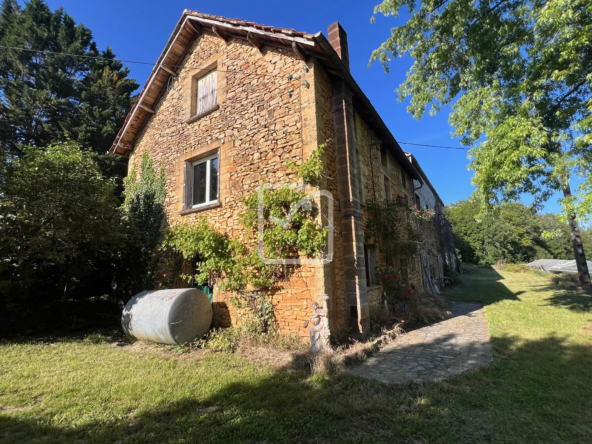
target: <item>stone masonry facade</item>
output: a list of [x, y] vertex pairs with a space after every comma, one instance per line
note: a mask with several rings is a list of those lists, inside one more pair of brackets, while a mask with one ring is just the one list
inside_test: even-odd
[[[334, 259], [327, 265], [292, 266], [287, 279], [272, 296], [275, 317], [281, 333], [307, 337], [310, 327], [304, 322], [310, 319], [313, 302], [321, 303], [320, 295], [329, 294], [329, 323], [333, 333], [365, 333], [368, 327], [371, 308], [380, 305], [382, 291], [379, 285], [368, 283], [364, 262], [367, 247], [376, 248], [379, 263], [380, 252], [373, 240], [364, 237], [364, 228], [368, 217], [364, 202], [402, 194], [413, 200], [413, 181], [390, 152], [381, 154], [380, 139], [354, 107], [351, 92], [343, 79], [326, 69], [316, 57], [307, 57], [304, 62], [294, 51], [273, 45], [253, 44], [253, 40], [230, 37], [204, 29], [190, 44], [174, 76], [170, 78], [148, 118], [135, 136], [129, 164], [130, 170], [140, 163], [143, 153], [148, 152], [157, 168], [164, 167], [166, 174], [165, 228], [180, 224], [195, 224], [200, 217], [205, 217], [212, 228], [233, 237], [245, 238], [238, 217], [245, 208], [241, 200], [266, 181], [272, 184], [295, 183], [297, 179], [288, 167], [288, 162], [299, 164], [306, 161], [320, 144], [326, 144], [324, 156], [325, 172], [320, 188], [330, 191], [335, 200], [321, 203], [321, 215], [327, 215], [328, 205], [334, 206]], [[186, 208], [184, 201], [186, 163], [217, 153], [219, 161], [219, 196], [217, 202], [198, 209]], [[217, 72], [217, 105], [207, 113], [195, 117], [195, 85], [197, 80], [212, 70]], [[223, 327], [241, 324], [226, 294], [214, 285], [214, 309]], [[337, 23], [328, 33], [342, 41], [329, 41], [342, 56], [348, 52], [345, 33]], [[418, 257], [406, 265], [410, 281], [422, 288], [420, 262]], [[162, 284], [170, 283], [172, 270], [162, 266], [159, 277]], [[384, 190], [385, 176], [391, 189]], [[326, 226], [326, 216], [318, 220]]]

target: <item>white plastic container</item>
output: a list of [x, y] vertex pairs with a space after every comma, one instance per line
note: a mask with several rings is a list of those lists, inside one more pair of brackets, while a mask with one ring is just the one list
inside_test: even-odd
[[125, 306], [122, 316], [122, 326], [126, 334], [139, 340], [145, 340], [165, 344], [180, 344], [192, 341], [205, 335], [211, 326], [213, 313], [212, 306], [206, 294], [200, 290], [193, 288], [176, 289], [145, 291], [134, 296]]

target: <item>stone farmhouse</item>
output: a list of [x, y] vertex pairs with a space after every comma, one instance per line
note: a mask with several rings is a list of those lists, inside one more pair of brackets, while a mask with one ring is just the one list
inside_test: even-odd
[[[456, 259], [449, 229], [442, 215], [442, 202], [415, 159], [404, 152], [350, 73], [347, 34], [337, 22], [328, 27], [328, 38], [320, 32], [311, 34], [185, 10], [111, 149], [112, 153], [128, 157], [130, 171], [147, 151], [157, 166], [166, 169], [165, 224], [193, 224], [201, 217], [206, 217], [211, 226], [231, 236], [239, 234], [238, 215], [245, 209], [241, 199], [266, 181], [275, 185], [294, 181], [286, 162], [303, 163], [319, 145], [327, 143], [323, 159], [328, 179], [323, 179], [320, 188], [330, 191], [334, 197], [334, 254], [331, 263], [301, 266], [273, 297], [274, 313], [281, 332], [308, 336], [312, 304], [324, 294], [329, 296], [329, 324], [332, 330], [345, 329], [362, 337], [368, 330], [371, 311], [380, 304], [382, 291], [374, 270], [381, 259], [378, 246], [364, 236], [367, 201], [402, 195], [435, 209], [439, 216], [424, 229], [421, 255], [410, 263], [398, 264], [419, 290], [431, 291], [441, 285], [444, 264], [454, 268]], [[226, 294], [213, 288], [214, 309], [223, 327], [238, 323]], [[194, 186], [198, 174], [205, 186]]]

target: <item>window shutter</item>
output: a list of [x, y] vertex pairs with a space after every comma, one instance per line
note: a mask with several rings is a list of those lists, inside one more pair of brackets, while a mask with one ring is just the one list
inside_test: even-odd
[[210, 80], [209, 91], [210, 95], [209, 100], [209, 104], [208, 109], [210, 109], [217, 105], [217, 71], [214, 71], [209, 75], [211, 79]]
[[202, 78], [198, 80], [197, 91], [197, 101], [196, 114], [199, 115], [211, 109], [216, 105], [217, 93], [217, 71], [213, 71]]
[[188, 209], [192, 207], [193, 172], [192, 163], [190, 162], [185, 162], [185, 168], [184, 191], [184, 196], [183, 209]]

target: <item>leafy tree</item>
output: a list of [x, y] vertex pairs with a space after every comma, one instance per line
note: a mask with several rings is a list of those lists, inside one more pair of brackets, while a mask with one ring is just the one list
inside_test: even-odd
[[129, 233], [132, 228], [122, 220], [118, 202], [113, 192], [115, 183], [102, 175], [91, 152], [84, 151], [72, 143], [60, 145], [52, 145], [46, 148], [24, 147], [22, 157], [12, 159], [3, 169], [0, 205], [0, 311], [12, 317], [19, 307], [45, 306], [52, 303], [112, 294], [114, 286], [113, 274], [119, 267], [119, 258], [131, 245]]
[[[563, 192], [563, 217], [570, 223], [573, 246], [579, 266], [581, 284], [589, 288], [590, 278], [584, 259], [576, 216], [587, 220], [592, 210], [592, 39], [592, 3], [588, 0], [437, 0], [384, 0], [374, 11], [395, 16], [406, 6], [410, 16], [406, 24], [393, 29], [390, 38], [374, 51], [371, 60], [380, 60], [387, 70], [391, 53], [397, 57], [409, 54], [415, 59], [404, 83], [398, 89], [400, 101], [411, 96], [409, 111], [417, 118], [421, 118], [429, 106], [431, 113], [437, 113], [445, 105], [452, 104], [450, 123], [463, 144], [478, 146], [469, 153], [472, 159], [470, 166], [475, 172], [474, 182], [486, 208], [493, 203], [516, 200], [523, 192], [533, 196], [535, 205], [539, 206], [558, 190]], [[572, 196], [569, 181], [574, 175], [582, 178], [581, 184]]]
[[491, 264], [503, 260], [512, 263], [518, 263], [529, 262], [535, 255], [537, 246], [541, 236], [541, 230], [535, 211], [519, 203], [508, 203], [485, 215], [480, 215], [481, 202], [477, 199], [473, 198], [447, 206], [445, 214], [452, 226], [455, 243], [464, 262], [482, 264]]
[[153, 253], [161, 236], [161, 228], [164, 215], [164, 204], [166, 192], [166, 179], [164, 167], [157, 173], [154, 168], [153, 162], [146, 151], [142, 157], [139, 177], [134, 166], [128, 177], [124, 181], [125, 185], [123, 209], [128, 220], [138, 230], [137, 237], [139, 251], [134, 261], [138, 270], [142, 270], [144, 276], [142, 286], [151, 287], [156, 263]]
[[[559, 220], [555, 214], [538, 214], [531, 208], [519, 203], [507, 203], [484, 215], [480, 214], [481, 202], [475, 197], [446, 206], [445, 214], [452, 226], [455, 244], [461, 257], [464, 262], [479, 264], [492, 264], [502, 260], [511, 263], [523, 263], [545, 258], [568, 259], [573, 256], [569, 225]], [[581, 232], [585, 246], [592, 246], [592, 230], [588, 228]]]
[[0, 146], [11, 153], [21, 155], [23, 146], [29, 145], [41, 147], [71, 140], [98, 153], [106, 153], [133, 104], [132, 93], [139, 87], [135, 80], [128, 79], [129, 70], [116, 60], [110, 47], [103, 51], [98, 50], [90, 29], [77, 23], [61, 7], [52, 12], [43, 0], [29, 0], [21, 7], [16, 0], [4, 0], [0, 12]]
[[[140, 179], [133, 172], [127, 182], [126, 199], [124, 206], [113, 191], [117, 187], [115, 179], [104, 177], [100, 163], [103, 158], [89, 150], [84, 150], [72, 143], [42, 147], [23, 147], [23, 155], [0, 164], [0, 310], [0, 331], [8, 325], [19, 327], [51, 321], [51, 326], [55, 328], [61, 319], [66, 319], [71, 301], [84, 302], [98, 299], [110, 305], [105, 309], [118, 310], [117, 305], [139, 291], [152, 288], [153, 250], [159, 237], [163, 215], [164, 193], [164, 173], [156, 174], [148, 156], [143, 159]], [[37, 314], [46, 309], [52, 309], [56, 319], [45, 319]], [[81, 314], [75, 308], [73, 315]]]

